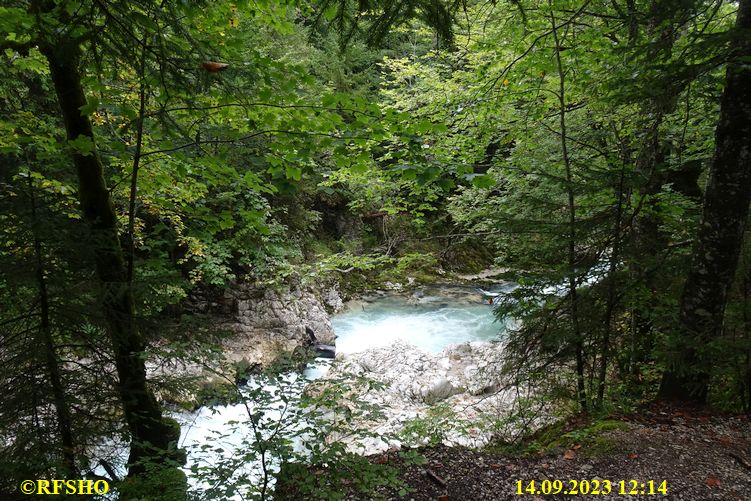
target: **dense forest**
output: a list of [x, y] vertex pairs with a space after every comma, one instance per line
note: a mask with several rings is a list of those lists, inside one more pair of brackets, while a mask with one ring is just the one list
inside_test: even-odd
[[[519, 394], [493, 425], [515, 431], [514, 438], [495, 432], [488, 445], [515, 455], [543, 430], [574, 419], [589, 425], [610, 416], [632, 414], [657, 402], [702, 413], [751, 414], [751, 248], [745, 244], [751, 188], [751, 0], [419, 0], [205, 1], [4, 0], [0, 13], [0, 497], [14, 500], [24, 479], [106, 479], [111, 491], [102, 499], [324, 499], [410, 496], [396, 469], [355, 451], [340, 441], [369, 409], [352, 405], [356, 385], [375, 393], [377, 384], [345, 373], [312, 391], [289, 378], [314, 357], [319, 330], [307, 328], [266, 361], [226, 355], [239, 334], [229, 326], [250, 291], [260, 297], [291, 297], [292, 308], [334, 292], [348, 301], [379, 290], [406, 297], [432, 284], [514, 284], [503, 293], [486, 293], [496, 322], [499, 362], [481, 368]], [[181, 446], [178, 412], [241, 401], [252, 440], [242, 456], [188, 469], [193, 452]], [[406, 426], [440, 441], [443, 407]], [[400, 461], [424, 462], [404, 438]], [[120, 463], [101, 452], [112, 441], [123, 445]], [[260, 463], [260, 474], [235, 474]]]

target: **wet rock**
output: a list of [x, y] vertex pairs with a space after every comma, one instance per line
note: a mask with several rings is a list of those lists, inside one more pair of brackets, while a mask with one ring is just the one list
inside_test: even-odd
[[336, 357], [336, 353], [335, 346], [331, 345], [319, 344], [315, 345], [316, 356], [320, 358], [333, 359]]

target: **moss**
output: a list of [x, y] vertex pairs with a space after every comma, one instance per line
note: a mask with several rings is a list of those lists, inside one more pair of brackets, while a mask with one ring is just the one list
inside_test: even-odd
[[439, 265], [437, 260], [433, 255], [414, 252], [398, 257], [395, 266], [390, 266], [379, 274], [377, 279], [380, 283], [384, 283], [388, 281], [393, 282], [406, 283], [408, 277], [421, 284], [433, 282], [439, 276], [437, 272]]
[[596, 457], [606, 456], [616, 451], [619, 447], [618, 443], [614, 440], [604, 436], [599, 436], [594, 438], [592, 443], [581, 449], [581, 454], [585, 457], [591, 458]]
[[442, 264], [446, 269], [459, 273], [477, 273], [493, 265], [495, 256], [491, 249], [485, 244], [478, 240], [468, 240], [468, 241], [457, 244], [441, 252]]
[[619, 430], [625, 430], [629, 428], [626, 422], [615, 420], [609, 420], [605, 420], [597, 421], [588, 428], [595, 434], [604, 432], [608, 431]]
[[353, 272], [341, 275], [341, 279], [339, 281], [339, 289], [341, 294], [345, 297], [353, 296], [365, 291], [378, 287], [373, 287], [374, 279], [370, 279], [364, 274], [354, 270]]
[[321, 240], [316, 239], [312, 239], [306, 242], [305, 254], [308, 258], [321, 256], [325, 257], [330, 255], [334, 253], [330, 245], [336, 245], [336, 242], [328, 242]]
[[485, 449], [490, 452], [515, 456], [528, 456], [534, 454], [556, 455], [576, 445], [582, 446], [577, 450], [579, 454], [585, 457], [594, 457], [608, 454], [617, 448], [618, 444], [606, 435], [610, 431], [628, 429], [627, 422], [605, 419], [582, 423], [573, 424], [566, 421], [558, 421], [539, 430], [534, 434], [521, 442], [512, 444], [504, 443], [495, 443]]
[[561, 439], [564, 434], [566, 427], [566, 423], [563, 421], [559, 421], [544, 428], [537, 433], [534, 441], [544, 446], [547, 446], [555, 443]]

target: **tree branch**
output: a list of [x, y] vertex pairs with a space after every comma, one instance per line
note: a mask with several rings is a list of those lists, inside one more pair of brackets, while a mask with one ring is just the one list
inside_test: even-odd
[[199, 146], [209, 144], [217, 145], [218, 144], [232, 144], [250, 139], [267, 134], [283, 134], [309, 136], [318, 136], [329, 137], [337, 139], [370, 139], [363, 136], [343, 136], [335, 134], [315, 132], [293, 131], [274, 129], [269, 129], [250, 134], [234, 139], [198, 140], [171, 148], [149, 151], [141, 154], [141, 158], [152, 155], [166, 153], [170, 153], [194, 146]]

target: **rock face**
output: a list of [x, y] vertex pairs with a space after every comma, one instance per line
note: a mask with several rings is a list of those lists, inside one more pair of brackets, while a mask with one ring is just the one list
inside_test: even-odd
[[339, 312], [344, 309], [344, 303], [342, 298], [340, 295], [338, 288], [335, 286], [325, 290], [321, 294], [321, 298], [329, 313], [334, 314]]
[[[291, 354], [302, 348], [324, 357], [333, 358], [335, 353], [335, 336], [329, 317], [329, 312], [333, 313], [342, 308], [343, 303], [336, 287], [322, 290], [317, 293], [307, 290], [278, 291], [253, 287], [249, 285], [235, 285], [222, 291], [214, 289], [194, 291], [186, 307], [187, 311], [212, 315], [218, 328], [231, 334], [221, 339], [222, 350], [226, 364], [220, 364], [213, 360], [204, 361], [213, 367], [209, 371], [202, 363], [155, 360], [147, 360], [147, 370], [150, 379], [157, 381], [176, 377], [190, 379], [196, 384], [225, 384], [243, 374], [239, 372], [270, 366], [282, 356]], [[195, 403], [195, 388], [184, 385], [177, 385], [180, 389], [169, 394], [159, 393], [161, 399], [182, 403]]]
[[[422, 421], [422, 428], [430, 428], [432, 421], [439, 413], [447, 431], [441, 430], [439, 440], [448, 445], [482, 446], [489, 441], [494, 432], [488, 424], [495, 421], [509, 409], [515, 397], [513, 388], [504, 389], [500, 368], [503, 346], [499, 343], [475, 342], [451, 345], [438, 353], [426, 353], [407, 343], [397, 342], [390, 346], [372, 349], [343, 358], [340, 356], [325, 378], [334, 378], [350, 374], [366, 377], [386, 385], [383, 389], [364, 391], [348, 397], [351, 402], [359, 402], [378, 406], [386, 418], [376, 423], [356, 423], [380, 434], [395, 437], [411, 422]], [[355, 451], [366, 454], [375, 453], [399, 444], [384, 440], [350, 444]], [[425, 442], [426, 438], [414, 436], [415, 443]], [[398, 442], [410, 439], [402, 433]], [[437, 413], [435, 404], [440, 404], [441, 410]]]
[[[238, 334], [225, 342], [225, 352], [230, 360], [238, 362], [242, 360], [251, 364], [258, 363], [266, 365], [282, 353], [294, 351], [298, 347], [308, 346], [311, 340], [310, 331], [314, 335], [317, 342], [324, 345], [335, 345], [335, 336], [326, 307], [311, 291], [297, 289], [282, 292], [271, 289], [257, 289], [249, 287], [239, 287], [226, 292], [232, 304], [232, 321], [227, 326]], [[330, 289], [321, 294], [331, 310], [335, 311], [342, 303], [336, 289]]]
[[306, 328], [311, 329], [318, 341], [328, 344], [334, 344], [334, 332], [327, 312], [322, 304], [311, 292], [296, 290], [286, 293], [281, 293], [267, 288], [260, 296], [251, 294], [245, 297], [240, 296], [236, 301], [236, 320], [239, 325], [238, 330], [242, 332], [255, 332], [259, 331], [276, 335], [283, 338], [305, 341], [309, 337], [306, 333]]

